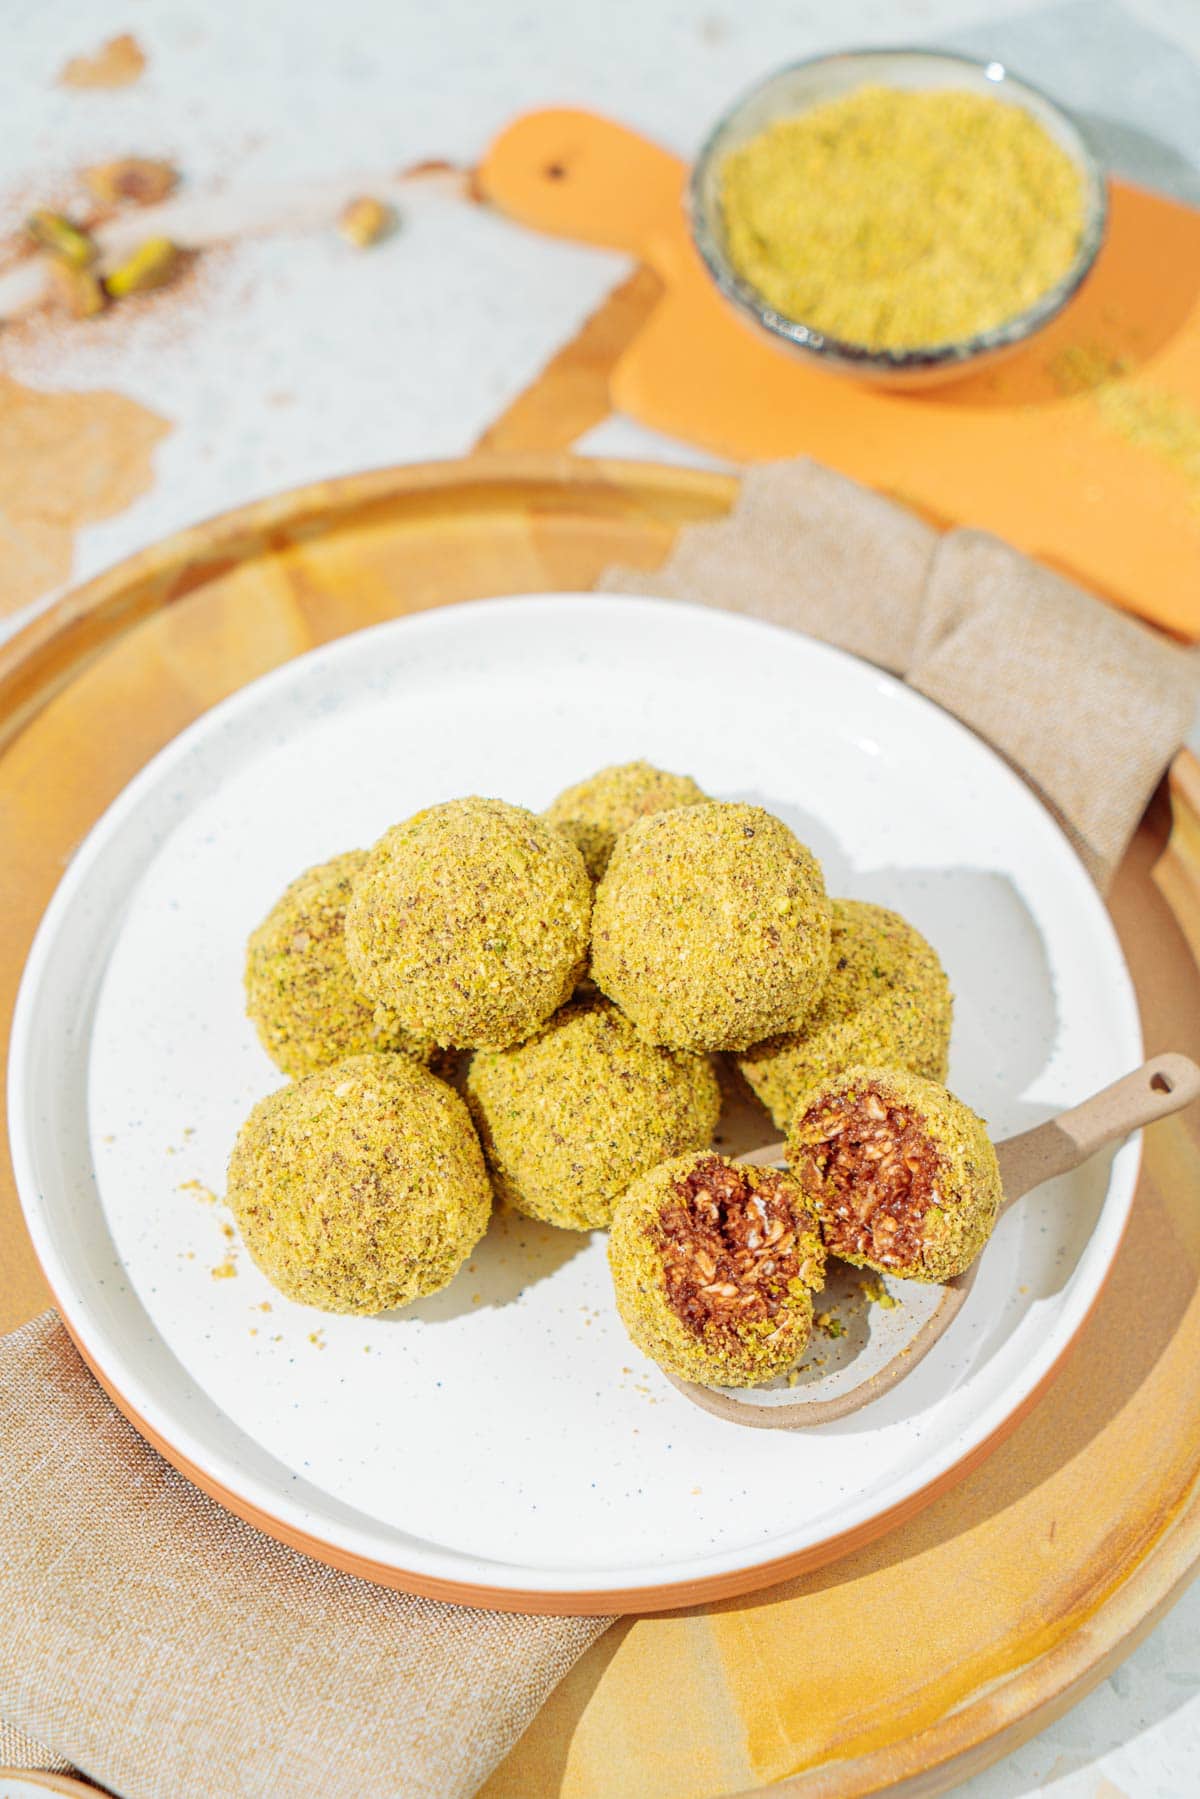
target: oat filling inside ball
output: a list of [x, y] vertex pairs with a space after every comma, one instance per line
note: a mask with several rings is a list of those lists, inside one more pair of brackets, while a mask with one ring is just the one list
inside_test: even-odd
[[746, 1174], [714, 1157], [703, 1160], [676, 1184], [676, 1202], [664, 1208], [651, 1230], [663, 1259], [667, 1302], [685, 1326], [700, 1338], [716, 1331], [735, 1338], [742, 1327], [774, 1318], [788, 1297], [788, 1284], [800, 1274], [794, 1217], [784, 1191], [784, 1177], [759, 1169], [753, 1186]]
[[821, 1130], [822, 1140], [806, 1144], [797, 1155], [797, 1171], [805, 1188], [822, 1188], [822, 1235], [829, 1253], [839, 1256], [859, 1255], [884, 1265], [911, 1266], [920, 1262], [926, 1213], [940, 1201], [937, 1186], [939, 1155], [914, 1112], [869, 1090], [838, 1097], [806, 1115], [802, 1128]]

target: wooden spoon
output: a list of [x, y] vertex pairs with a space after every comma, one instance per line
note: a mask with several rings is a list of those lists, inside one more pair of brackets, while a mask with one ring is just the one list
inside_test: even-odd
[[[1077, 1106], [996, 1146], [1005, 1199], [1000, 1214], [1046, 1181], [1076, 1169], [1102, 1148], [1185, 1107], [1200, 1095], [1200, 1067], [1183, 1054], [1164, 1053]], [[917, 1366], [946, 1332], [969, 1296], [979, 1265], [978, 1259], [967, 1271], [944, 1286], [942, 1302], [905, 1348], [862, 1383], [832, 1398], [765, 1405], [749, 1404], [720, 1391], [667, 1376], [680, 1392], [707, 1412], [747, 1427], [763, 1429], [797, 1429], [835, 1421], [854, 1413], [891, 1390]], [[746, 1163], [771, 1167], [783, 1162], [785, 1143], [777, 1142], [739, 1158]]]

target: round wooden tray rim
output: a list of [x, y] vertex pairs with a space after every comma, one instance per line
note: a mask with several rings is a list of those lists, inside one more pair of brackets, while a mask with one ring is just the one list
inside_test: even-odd
[[[452, 504], [456, 495], [508, 486], [515, 507], [528, 503], [521, 489], [552, 491], [559, 486], [601, 504], [604, 492], [676, 496], [686, 518], [714, 517], [727, 510], [738, 489], [732, 477], [632, 463], [586, 463], [561, 455], [522, 454], [381, 470], [322, 483], [249, 506], [173, 536], [63, 597], [0, 650], [0, 741], [11, 741], [48, 700], [122, 632], [210, 579], [223, 559], [236, 560], [250, 535], [295, 532], [310, 518], [315, 529], [326, 523], [330, 512], [399, 504], [423, 495]], [[899, 1794], [938, 1793], [1028, 1737], [1065, 1710], [1118, 1663], [1162, 1615], [1195, 1574], [1200, 1554], [1200, 1500], [1195, 1479], [1132, 1569], [1117, 1575], [1076, 1630], [1045, 1653], [993, 1683], [986, 1691], [906, 1741], [784, 1780], [774, 1790], [830, 1798], [892, 1789]], [[1177, 758], [1172, 780], [1189, 809], [1188, 831], [1200, 832], [1200, 766], [1186, 749]], [[75, 1792], [92, 1790], [66, 1780], [48, 1790]], [[38, 1775], [47, 1785], [61, 1777]]]

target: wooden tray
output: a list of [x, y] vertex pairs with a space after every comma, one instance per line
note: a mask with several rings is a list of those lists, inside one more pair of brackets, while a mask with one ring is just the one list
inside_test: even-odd
[[[907, 1525], [839, 1563], [750, 1600], [617, 1626], [574, 1670], [486, 1790], [490, 1799], [559, 1793], [674, 1799], [755, 1792], [775, 1782], [804, 1795], [939, 1791], [1032, 1734], [1109, 1671], [1174, 1599], [1200, 1555], [1200, 1394], [1193, 1373], [1200, 1360], [1200, 1121], [1183, 1116], [1150, 1133], [1132, 1226], [1110, 1282], [1073, 1356], [1045, 1398], [989, 1461]], [[736, 493], [729, 477], [532, 455], [383, 471], [264, 502], [170, 539], [68, 597], [0, 652], [0, 886], [8, 929], [0, 952], [0, 1008], [9, 1016], [28, 940], [74, 844], [147, 756], [212, 702], [293, 654], [377, 619], [484, 594], [589, 585], [612, 560], [656, 567], [683, 522], [721, 515]], [[1200, 1053], [1200, 767], [1182, 754], [1119, 873], [1112, 906], [1141, 997], [1148, 1052], [1169, 1046]], [[10, 1328], [47, 1303], [6, 1174], [0, 1198], [0, 1327]]]

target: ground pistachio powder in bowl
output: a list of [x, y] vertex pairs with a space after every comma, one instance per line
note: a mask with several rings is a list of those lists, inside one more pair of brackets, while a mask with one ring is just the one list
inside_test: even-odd
[[1025, 108], [960, 88], [912, 90], [869, 84], [790, 117], [780, 118], [727, 154], [720, 167], [720, 202], [729, 259], [739, 275], [777, 312], [831, 338], [874, 351], [906, 351], [972, 339], [1025, 313], [1069, 275], [1081, 247], [1086, 211], [1084, 178], [1075, 161]]

